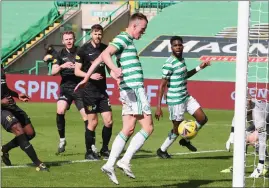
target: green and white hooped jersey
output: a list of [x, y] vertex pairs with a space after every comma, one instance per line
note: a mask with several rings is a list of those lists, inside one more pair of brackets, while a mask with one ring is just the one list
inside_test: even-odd
[[143, 86], [144, 79], [143, 76], [143, 72], [141, 64], [138, 57], [136, 47], [134, 46], [133, 39], [127, 32], [121, 32], [120, 34], [116, 36], [110, 44], [116, 47], [118, 50], [115, 55], [116, 55], [117, 59], [118, 66], [122, 67], [123, 78], [121, 82], [120, 83], [120, 89], [123, 90], [127, 90], [144, 87]]
[[185, 62], [185, 60], [179, 61], [175, 56], [171, 55], [166, 61], [162, 68], [162, 78], [168, 80], [168, 86], [167, 84], [168, 89], [167, 96], [167, 104], [170, 105], [175, 105], [184, 103], [189, 97], [189, 95], [187, 89], [187, 68]]

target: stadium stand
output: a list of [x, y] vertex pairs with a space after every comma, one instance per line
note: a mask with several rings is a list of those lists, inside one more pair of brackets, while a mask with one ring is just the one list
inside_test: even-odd
[[[53, 2], [49, 1], [34, 2], [36, 1], [26, 1], [22, 2], [18, 1], [3, 1], [2, 4], [2, 16], [6, 19], [2, 19], [2, 25], [1, 29], [2, 37], [2, 43], [1, 58], [5, 65], [9, 63], [14, 58], [22, 53], [24, 49], [17, 51], [16, 52], [16, 48], [22, 44], [36, 37], [36, 39], [32, 41], [28, 44], [26, 44], [25, 48], [28, 48], [36, 42], [43, 36], [40, 33], [41, 29], [47, 25], [58, 16], [58, 12], [57, 8]], [[48, 29], [45, 34], [58, 25], [57, 23], [51, 25]]]
[[77, 2], [79, 2], [81, 4], [111, 4], [112, 2], [110, 1], [56, 1], [57, 5], [60, 6], [69, 6], [76, 5]]

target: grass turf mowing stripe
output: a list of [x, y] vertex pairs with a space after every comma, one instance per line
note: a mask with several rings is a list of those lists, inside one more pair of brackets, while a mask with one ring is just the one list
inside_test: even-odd
[[[64, 161], [58, 162], [60, 161], [56, 162], [45, 162], [46, 165], [51, 166], [55, 166], [56, 164], [59, 165], [69, 164], [78, 163], [95, 162], [100, 161], [98, 160], [76, 160], [72, 161]], [[191, 152], [179, 153], [175, 153], [171, 154], [172, 156], [175, 155], [188, 155], [195, 154], [208, 153], [212, 153], [223, 152], [227, 150], [206, 150], [208, 151]], [[21, 168], [34, 167], [34, 165], [32, 164], [26, 164], [28, 165], [23, 165], [7, 166], [2, 166], [1, 169], [6, 169], [17, 168]]]

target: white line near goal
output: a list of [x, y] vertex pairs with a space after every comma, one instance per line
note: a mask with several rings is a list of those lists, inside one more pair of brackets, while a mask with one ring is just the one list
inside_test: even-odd
[[180, 153], [178, 153], [170, 154], [173, 155], [185, 155], [194, 154], [209, 153], [214, 153], [228, 151], [226, 150], [209, 150], [207, 151], [192, 152]]
[[[209, 153], [214, 153], [226, 151], [227, 150], [210, 150], [206, 151], [192, 152], [178, 153], [174, 153], [170, 155], [190, 155], [194, 154]], [[89, 160], [76, 160], [72, 161], [63, 161], [58, 163], [61, 163], [62, 165], [67, 164], [80, 163], [93, 162], [97, 162], [97, 160], [93, 161]], [[33, 165], [18, 165], [14, 166], [2, 166], [1, 169], [5, 169], [18, 168], [22, 168], [33, 167]], [[46, 162], [46, 164], [55, 164], [55, 162], [51, 161], [53, 162]]]

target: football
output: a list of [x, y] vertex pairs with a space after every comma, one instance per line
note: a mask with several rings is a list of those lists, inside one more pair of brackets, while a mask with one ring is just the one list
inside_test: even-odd
[[195, 122], [196, 121], [190, 120], [185, 120], [181, 122], [178, 128], [178, 132], [180, 136], [181, 135], [184, 138], [188, 139], [192, 139], [196, 136], [198, 131], [197, 130], [197, 126]]

